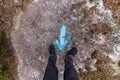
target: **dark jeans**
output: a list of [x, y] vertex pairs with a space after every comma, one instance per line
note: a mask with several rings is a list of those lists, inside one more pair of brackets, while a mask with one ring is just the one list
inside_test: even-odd
[[[58, 80], [58, 70], [56, 66], [56, 62], [57, 56], [53, 55], [50, 55], [46, 69], [45, 74], [43, 80]], [[65, 69], [64, 76], [64, 80], [78, 80], [78, 75], [74, 67], [73, 62], [72, 56], [68, 55], [70, 56], [66, 56], [65, 61], [64, 59], [65, 63]]]

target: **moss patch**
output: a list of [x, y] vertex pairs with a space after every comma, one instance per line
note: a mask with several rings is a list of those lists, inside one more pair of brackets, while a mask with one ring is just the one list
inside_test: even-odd
[[4, 35], [2, 29], [0, 29], [0, 80], [3, 80], [7, 79], [9, 74], [7, 69], [5, 67], [2, 61], [4, 57], [3, 56], [7, 53], [7, 49], [5, 49], [3, 45], [4, 43]]
[[0, 52], [0, 58], [1, 58], [6, 54], [7, 50], [8, 49], [1, 49]]
[[13, 77], [17, 75], [17, 71], [15, 65], [16, 67], [16, 61], [18, 60], [15, 60], [15, 55], [14, 57], [13, 51], [14, 50], [10, 49], [10, 39], [9, 41], [7, 37], [6, 39], [6, 35], [2, 29], [0, 27], [0, 80], [18, 80], [14, 78]]
[[0, 80], [4, 80], [8, 78], [8, 74], [9, 75], [7, 70], [6, 70], [2, 64], [0, 64]]
[[0, 30], [0, 43], [4, 42], [3, 41], [3, 32], [1, 28]]

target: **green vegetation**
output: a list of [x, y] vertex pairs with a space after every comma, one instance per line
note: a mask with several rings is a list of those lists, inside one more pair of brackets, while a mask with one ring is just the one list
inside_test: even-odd
[[0, 58], [1, 58], [5, 55], [7, 50], [3, 47], [4, 41], [4, 37], [3, 32], [0, 28]]
[[3, 41], [3, 32], [0, 28], [0, 43], [4, 42]]
[[77, 10], [77, 14], [80, 16], [82, 14], [81, 11]]
[[7, 50], [5, 49], [1, 49], [0, 52], [0, 58], [1, 58], [6, 54]]
[[110, 27], [112, 32], [110, 33], [114, 34], [119, 32], [119, 29], [117, 25], [115, 26], [110, 23], [111, 22], [106, 21], [105, 24], [109, 27]]
[[4, 68], [2, 64], [0, 64], [0, 80], [3, 80], [8, 77], [8, 73], [6, 69]]
[[116, 26], [112, 28], [112, 34], [118, 33], [119, 31], [119, 30], [118, 26]]
[[0, 80], [6, 80], [8, 77], [8, 71], [5, 67], [4, 64], [5, 63], [1, 61], [4, 59], [4, 55], [7, 53], [7, 49], [5, 48], [3, 44], [4, 44], [4, 35], [2, 30], [0, 28]]

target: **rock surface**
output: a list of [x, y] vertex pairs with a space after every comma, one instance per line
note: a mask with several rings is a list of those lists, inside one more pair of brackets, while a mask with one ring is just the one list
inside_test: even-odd
[[[78, 72], [80, 71], [80, 79], [87, 80], [97, 80], [97, 79], [99, 75], [99, 79], [100, 80], [102, 80], [106, 78], [108, 80], [119, 80], [120, 78], [119, 77], [111, 79], [106, 77], [119, 75], [120, 73], [119, 74], [120, 69], [118, 65], [120, 54], [120, 33], [119, 28], [120, 22], [120, 15], [119, 17], [120, 11], [120, 2], [119, 0], [96, 0], [43, 0], [34, 0], [28, 5], [26, 5], [26, 9], [23, 11], [21, 11], [13, 17], [13, 27], [9, 30], [11, 30], [10, 36], [11, 34], [11, 39], [13, 47], [15, 51], [15, 53], [18, 58], [18, 67], [17, 65], [18, 73], [18, 80], [43, 80], [44, 73], [48, 58], [49, 57], [48, 48], [51, 43], [53, 43], [54, 38], [59, 36], [60, 25], [64, 23], [67, 27], [68, 31], [68, 33], [72, 34], [72, 38], [64, 52], [61, 53], [57, 51], [58, 60], [57, 61], [57, 66], [59, 70], [59, 76], [60, 80], [62, 80], [64, 68], [64, 56], [67, 50], [69, 50], [73, 45], [76, 46], [77, 44], [78, 52], [78, 53], [75, 59], [74, 64]], [[92, 75], [88, 76], [85, 74], [95, 74], [100, 71], [100, 67], [104, 66], [102, 69], [107, 71], [103, 73], [107, 75], [103, 78], [100, 77], [99, 74], [95, 75], [98, 76], [95, 78], [94, 79]], [[15, 0], [15, 4], [20, 4], [21, 0]], [[112, 66], [115, 71], [116, 72], [112, 72]], [[91, 56], [94, 52], [95, 56]], [[111, 1], [111, 4], [107, 2]], [[116, 7], [112, 6], [116, 4]], [[98, 51], [98, 55], [96, 51], [96, 49]], [[105, 58], [108, 60], [110, 61], [106, 61]], [[101, 57], [101, 61], [100, 59], [99, 57]], [[109, 72], [108, 74], [106, 73]], [[100, 75], [103, 76], [105, 75]]]

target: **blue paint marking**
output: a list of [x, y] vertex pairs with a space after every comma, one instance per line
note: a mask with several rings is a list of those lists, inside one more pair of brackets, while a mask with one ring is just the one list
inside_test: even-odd
[[[63, 23], [61, 26], [60, 37], [59, 35], [60, 40], [54, 39], [54, 42], [55, 44], [58, 48], [61, 53], [67, 45], [71, 37], [70, 35], [68, 36], [66, 36], [66, 27]], [[65, 38], [66, 38], [66, 39], [65, 40]]]

